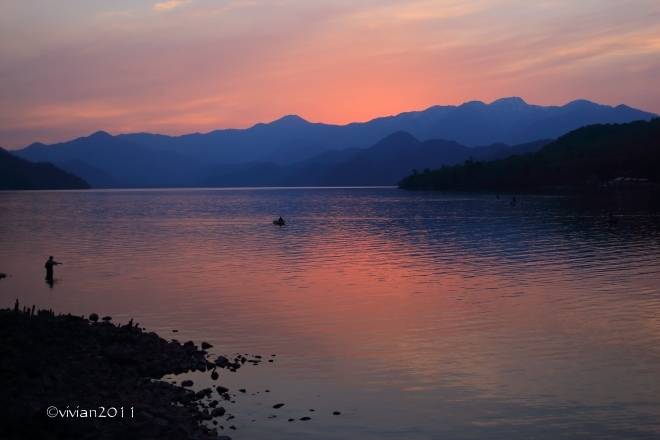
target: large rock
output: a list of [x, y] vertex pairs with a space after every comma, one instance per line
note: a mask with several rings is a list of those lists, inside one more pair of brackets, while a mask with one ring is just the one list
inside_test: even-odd
[[223, 407], [219, 407], [214, 409], [211, 411], [211, 416], [214, 417], [219, 417], [223, 416], [226, 412], [226, 411]]

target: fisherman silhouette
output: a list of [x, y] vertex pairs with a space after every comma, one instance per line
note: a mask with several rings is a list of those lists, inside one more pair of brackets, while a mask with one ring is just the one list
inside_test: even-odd
[[611, 225], [618, 224], [618, 219], [615, 219], [613, 216], [612, 210], [610, 210], [608, 216], [609, 214], [609, 224]]
[[47, 270], [46, 276], [46, 280], [52, 281], [53, 279], [53, 266], [55, 265], [61, 264], [63, 263], [56, 262], [53, 258], [55, 257], [51, 256], [50, 256], [48, 260], [45, 264], [46, 272]]

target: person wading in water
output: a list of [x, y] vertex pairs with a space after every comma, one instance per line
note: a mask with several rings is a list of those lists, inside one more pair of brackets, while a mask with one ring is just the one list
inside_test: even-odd
[[54, 265], [63, 264], [58, 262], [54, 261], [53, 256], [50, 256], [48, 260], [45, 264], [46, 271], [47, 271], [46, 275], [46, 279], [49, 280], [53, 280], [53, 267]]

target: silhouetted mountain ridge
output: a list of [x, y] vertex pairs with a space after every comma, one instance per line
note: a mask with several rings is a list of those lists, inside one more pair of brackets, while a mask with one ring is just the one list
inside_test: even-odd
[[60, 169], [51, 163], [33, 163], [16, 156], [5, 150], [0, 147], [0, 190], [51, 190], [60, 189], [89, 189], [90, 185], [79, 177]]
[[248, 129], [216, 130], [206, 134], [195, 134], [173, 137], [143, 133], [119, 135], [127, 140], [144, 145], [154, 150], [167, 149], [187, 155], [201, 162], [234, 163], [269, 160], [281, 165], [292, 164], [314, 156], [326, 150], [341, 150], [347, 148], [367, 148], [393, 132], [406, 131], [421, 140], [436, 139], [452, 140], [470, 147], [500, 143], [515, 145], [542, 139], [555, 138], [581, 126], [597, 123], [621, 123], [636, 120], [647, 120], [656, 115], [622, 105], [615, 107], [601, 105], [584, 100], [573, 101], [563, 106], [553, 106], [545, 107], [527, 104], [519, 97], [497, 99], [489, 105], [479, 101], [471, 101], [458, 106], [434, 106], [422, 111], [405, 112], [394, 116], [380, 117], [364, 123], [351, 123], [343, 126], [309, 122], [296, 115], [289, 115], [267, 124], [259, 123]]
[[[425, 110], [378, 118], [364, 123], [353, 123], [342, 126], [308, 122], [296, 115], [288, 115], [270, 123], [261, 123], [247, 129], [216, 130], [206, 134], [195, 133], [181, 136], [170, 136], [138, 133], [113, 136], [101, 131], [89, 136], [53, 145], [34, 144], [14, 154], [32, 161], [49, 161], [77, 171], [97, 187], [117, 186], [130, 187], [279, 185], [285, 182], [296, 182], [300, 185], [317, 185], [321, 182], [335, 182], [342, 173], [347, 183], [364, 180], [348, 174], [363, 172], [380, 182], [390, 175], [393, 184], [415, 168], [437, 167], [459, 163], [471, 156], [479, 159], [535, 151], [545, 142], [538, 139], [553, 139], [577, 127], [594, 122], [626, 122], [638, 119], [649, 119], [654, 115], [622, 105], [613, 108], [578, 99], [561, 107], [545, 107], [529, 105], [519, 97], [499, 99], [489, 104], [478, 101], [467, 102], [459, 106], [434, 106]], [[338, 166], [359, 156], [367, 161], [355, 161]], [[336, 177], [325, 179], [325, 174], [331, 172]], [[514, 150], [507, 145], [517, 145]]]
[[504, 157], [522, 151], [536, 151], [552, 140], [548, 140], [512, 147], [502, 144], [472, 148], [461, 145], [453, 141], [435, 140], [420, 141], [407, 132], [396, 132], [383, 139], [368, 149], [350, 149], [323, 153], [317, 157], [291, 165], [280, 166], [272, 162], [243, 165], [239, 171], [228, 167], [211, 174], [202, 181], [201, 185], [209, 187], [299, 186], [392, 186], [412, 170], [461, 163], [470, 157], [480, 158], [491, 157]]
[[88, 137], [82, 137], [68, 142], [51, 145], [35, 143], [22, 150], [15, 151], [16, 155], [34, 162], [38, 161], [64, 164], [73, 160], [78, 160], [103, 171], [98, 177], [87, 176], [92, 180], [110, 178], [125, 187], [150, 187], [179, 186], [188, 182], [188, 175], [193, 169], [199, 167], [199, 163], [188, 157], [169, 150], [155, 151], [136, 143], [123, 140], [100, 130]]
[[56, 162], [54, 165], [63, 170], [76, 175], [88, 182], [93, 188], [121, 188], [122, 184], [100, 168], [89, 164], [80, 159], [73, 159], [61, 162]]

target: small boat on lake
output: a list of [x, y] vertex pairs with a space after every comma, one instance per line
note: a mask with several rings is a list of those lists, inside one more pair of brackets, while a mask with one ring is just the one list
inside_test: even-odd
[[285, 225], [285, 221], [281, 216], [279, 219], [275, 220], [273, 220], [273, 224], [276, 225], [283, 226]]

